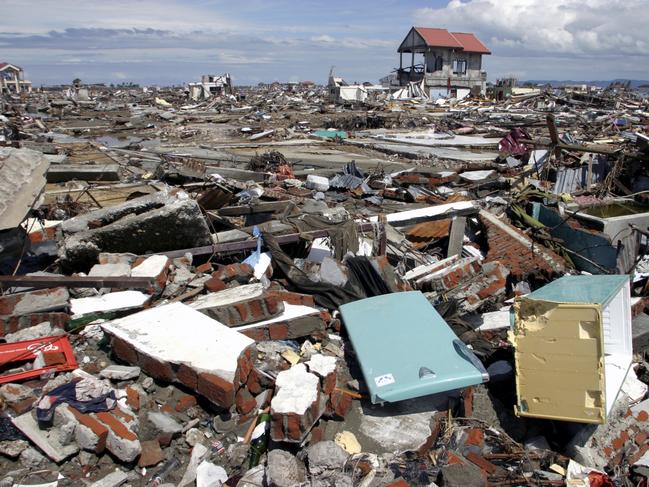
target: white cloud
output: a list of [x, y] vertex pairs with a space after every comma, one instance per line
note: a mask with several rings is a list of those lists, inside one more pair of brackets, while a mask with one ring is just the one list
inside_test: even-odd
[[452, 0], [443, 8], [419, 8], [415, 14], [418, 24], [446, 27], [452, 30], [476, 32], [483, 41], [498, 54], [542, 53], [578, 55], [583, 54], [625, 54], [646, 55], [649, 50], [649, 14], [645, 0], [549, 0]]
[[199, 29], [219, 29], [244, 27], [242, 23], [225, 17], [219, 9], [193, 3], [189, 4], [180, 0], [51, 0], [39, 0], [34, 2], [34, 8], [26, 8], [26, 0], [2, 0], [0, 19], [0, 32], [41, 33], [73, 27], [80, 28], [94, 27], [105, 28], [117, 28], [164, 29], [179, 32], [187, 32]]
[[329, 44], [333, 43], [337, 40], [331, 36], [327, 35], [318, 35], [320, 36], [315, 36], [311, 38], [311, 41], [318, 43], [322, 43]]

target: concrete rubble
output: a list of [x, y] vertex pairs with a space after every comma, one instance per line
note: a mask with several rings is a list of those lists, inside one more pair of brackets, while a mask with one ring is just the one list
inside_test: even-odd
[[[229, 74], [208, 75], [184, 88], [47, 87], [0, 98], [0, 336], [0, 484], [94, 485], [362, 486], [571, 485], [585, 475], [592, 485], [646, 485], [649, 474], [649, 246], [649, 97], [622, 85], [582, 89], [543, 86], [523, 93], [508, 81], [460, 96], [431, 96], [417, 80], [397, 87], [347, 83], [331, 71], [329, 87], [306, 83], [236, 87]], [[410, 333], [418, 311], [409, 309], [393, 326], [394, 338], [371, 333], [381, 307], [366, 311], [368, 351], [351, 345], [352, 329], [360, 323], [344, 322], [341, 306], [361, 300], [416, 291], [454, 334], [450, 345]], [[533, 416], [517, 396], [522, 387], [543, 387], [537, 402], [571, 384], [555, 414]], [[441, 393], [388, 402], [369, 389], [399, 387], [401, 383], [442, 382]], [[402, 370], [368, 371], [368, 352], [388, 350], [392, 339], [414, 351], [395, 360]], [[580, 339], [575, 348], [554, 355], [549, 366], [542, 353], [523, 374], [521, 355]], [[560, 299], [534, 298], [567, 276], [582, 276], [582, 289], [564, 289]], [[619, 287], [622, 298], [595, 300], [619, 274], [629, 277]], [[534, 343], [534, 332], [560, 315], [563, 329]], [[555, 367], [552, 380], [539, 386], [533, 377], [547, 366]], [[621, 355], [633, 365], [613, 373], [605, 367]], [[477, 378], [458, 377], [456, 359]], [[579, 413], [606, 408], [596, 421]], [[617, 391], [606, 391], [604, 383], [624, 383]], [[386, 354], [372, 363], [390, 362]]]

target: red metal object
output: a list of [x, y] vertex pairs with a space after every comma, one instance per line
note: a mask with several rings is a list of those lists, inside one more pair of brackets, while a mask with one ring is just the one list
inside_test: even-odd
[[41, 351], [47, 364], [49, 359], [53, 361], [52, 365], [47, 365], [41, 368], [30, 370], [29, 371], [0, 375], [0, 384], [38, 377], [42, 374], [50, 371], [61, 372], [77, 369], [78, 365], [71, 344], [66, 336], [52, 336], [36, 339], [10, 343], [0, 344], [0, 366], [5, 366], [14, 362], [30, 361], [35, 359]]

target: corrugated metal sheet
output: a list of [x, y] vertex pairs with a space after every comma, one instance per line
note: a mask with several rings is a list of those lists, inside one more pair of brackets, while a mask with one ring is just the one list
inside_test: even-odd
[[[558, 170], [554, 190], [554, 194], [569, 193], [585, 188], [587, 186], [588, 168], [587, 164], [574, 168], [569, 168], [565, 167]], [[608, 171], [608, 161], [603, 157], [594, 157], [592, 167], [592, 177], [591, 184], [598, 183], [603, 181]]]

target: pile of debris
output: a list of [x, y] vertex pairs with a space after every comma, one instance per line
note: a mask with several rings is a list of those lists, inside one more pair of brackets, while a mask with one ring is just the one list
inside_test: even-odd
[[[368, 105], [340, 106], [327, 101], [323, 87], [275, 85], [236, 90], [225, 89], [201, 91], [191, 106], [183, 89], [100, 88], [41, 91], [2, 98], [0, 152], [0, 423], [0, 485], [68, 485], [329, 486], [644, 485], [649, 474], [649, 317], [644, 308], [649, 295], [648, 100], [622, 87], [583, 97], [571, 92], [537, 91], [520, 99], [440, 101], [373, 95]], [[355, 87], [336, 81], [339, 99]]]

